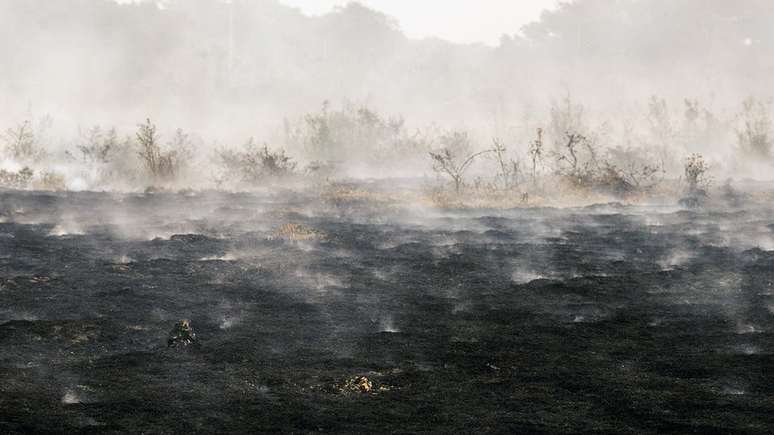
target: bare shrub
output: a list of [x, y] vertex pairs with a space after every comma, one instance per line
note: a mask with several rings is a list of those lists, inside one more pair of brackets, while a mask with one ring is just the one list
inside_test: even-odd
[[676, 130], [674, 126], [666, 100], [653, 95], [648, 103], [648, 112], [647, 117], [650, 135], [651, 135], [657, 146], [668, 146], [673, 144], [676, 134]]
[[559, 152], [566, 147], [566, 139], [568, 135], [574, 135], [583, 136], [587, 134], [587, 128], [584, 117], [584, 106], [574, 102], [568, 93], [562, 98], [561, 102], [552, 102], [548, 129], [549, 138], [552, 142], [554, 152]]
[[159, 142], [160, 138], [157, 132], [157, 127], [148, 118], [145, 124], [139, 124], [136, 136], [140, 149], [138, 153], [146, 169], [151, 175], [155, 177], [167, 175], [169, 165], [165, 163], [170, 159], [166, 156], [162, 155], [161, 148]]
[[610, 184], [626, 191], [646, 191], [652, 189], [662, 182], [666, 174], [663, 162], [646, 149], [629, 147], [608, 148], [601, 177], [603, 178], [602, 184]]
[[188, 140], [188, 136], [178, 129], [174, 138], [175, 139], [167, 145], [174, 148], [169, 150], [163, 150], [160, 144], [160, 135], [158, 134], [156, 125], [152, 123], [150, 119], [146, 119], [146, 123], [138, 125], [138, 130], [136, 133], [136, 138], [139, 148], [138, 154], [147, 173], [153, 178], [157, 180], [168, 180], [174, 178], [191, 157], [190, 144]]
[[318, 161], [311, 161], [304, 169], [304, 174], [311, 177], [321, 179], [327, 179], [333, 175], [338, 169], [338, 164], [330, 161], [326, 162]]
[[301, 123], [297, 125], [293, 125], [287, 120], [285, 120], [285, 134], [287, 143], [300, 145], [307, 153], [315, 158], [326, 160], [333, 159], [333, 152], [336, 147], [336, 142], [330, 126], [329, 102], [325, 100], [320, 111], [306, 114]]
[[167, 142], [166, 146], [169, 151], [167, 153], [174, 153], [176, 169], [175, 172], [179, 172], [184, 169], [192, 160], [194, 156], [194, 147], [193, 140], [189, 134], [178, 128], [170, 141]]
[[467, 133], [458, 131], [443, 135], [440, 139], [441, 148], [435, 151], [430, 151], [429, 154], [433, 163], [432, 168], [436, 173], [448, 176], [454, 184], [455, 189], [455, 193], [459, 194], [464, 184], [464, 175], [465, 173], [476, 157], [494, 151], [490, 149], [471, 154], [469, 151], [470, 145], [470, 140]]
[[378, 113], [365, 106], [346, 105], [337, 111], [332, 109], [326, 100], [318, 112], [306, 114], [300, 122], [296, 123], [285, 120], [285, 139], [288, 146], [304, 150], [306, 154], [317, 161], [326, 162], [338, 160], [343, 156], [365, 162], [378, 163], [381, 167], [393, 160], [405, 161], [406, 156], [419, 155], [426, 149], [427, 138], [418, 130], [410, 135], [402, 117], [389, 117]]
[[80, 134], [80, 143], [76, 146], [81, 153], [82, 161], [93, 163], [108, 163], [111, 158], [111, 154], [119, 147], [119, 139], [115, 128], [111, 128], [105, 131], [97, 125]]
[[18, 171], [9, 171], [0, 169], [0, 187], [3, 187], [13, 189], [24, 189], [29, 187], [34, 175], [34, 171], [28, 167], [25, 167]]
[[565, 135], [566, 139], [563, 149], [553, 152], [556, 164], [555, 172], [572, 183], [574, 185], [580, 187], [582, 186], [587, 187], [591, 186], [597, 174], [598, 168], [597, 153], [593, 141], [583, 135], [575, 133], [568, 133]]
[[42, 175], [38, 184], [39, 187], [44, 190], [49, 190], [62, 191], [67, 189], [65, 177], [59, 173], [53, 172], [44, 172]]
[[137, 181], [145, 179], [143, 173], [145, 170], [144, 164], [138, 160], [137, 145], [131, 136], [127, 136], [122, 140], [117, 140], [111, 148], [107, 157], [108, 161], [102, 163], [97, 165], [98, 187], [103, 188], [106, 186], [118, 186], [130, 187], [134, 186]]
[[537, 164], [542, 161], [544, 144], [543, 141], [543, 132], [542, 128], [537, 128], [537, 136], [535, 140], [531, 142], [528, 150], [528, 154], [530, 158], [531, 162], [531, 173], [533, 185], [537, 185]]
[[296, 163], [292, 161], [290, 157], [286, 155], [284, 149], [270, 150], [265, 144], [261, 149], [259, 155], [264, 174], [270, 177], [279, 178], [292, 175], [296, 167]]
[[284, 149], [272, 150], [265, 144], [261, 147], [257, 146], [252, 137], [240, 151], [225, 148], [217, 151], [218, 157], [228, 179], [253, 184], [264, 181], [281, 179], [286, 178], [295, 174], [296, 164], [291, 157], [287, 156]]
[[519, 178], [521, 174], [520, 166], [520, 162], [506, 156], [507, 149], [506, 148], [500, 139], [494, 138], [492, 151], [498, 166], [498, 172], [495, 177], [497, 181], [499, 181], [503, 190], [510, 190], [519, 186]]
[[[599, 171], [595, 141], [585, 121], [583, 105], [573, 102], [568, 93], [559, 103], [553, 102], [551, 106], [548, 133], [552, 143], [550, 154], [553, 160], [553, 172], [576, 187], [591, 187]], [[531, 146], [532, 155], [535, 159], [532, 167], [536, 166], [537, 158], [542, 155], [543, 142], [542, 131], [538, 131], [538, 136]]]
[[30, 121], [25, 121], [12, 128], [8, 128], [2, 138], [5, 143], [6, 153], [13, 159], [17, 161], [28, 162], [34, 162], [43, 158], [45, 154], [44, 150], [38, 145], [35, 132]]

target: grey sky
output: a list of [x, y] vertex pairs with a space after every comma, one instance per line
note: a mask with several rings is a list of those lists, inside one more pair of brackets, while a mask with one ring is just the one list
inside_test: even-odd
[[[420, 38], [435, 36], [448, 40], [461, 43], [482, 42], [495, 46], [502, 34], [512, 34], [518, 32], [521, 26], [539, 18], [541, 11], [555, 7], [558, 0], [360, 0], [361, 3], [392, 16], [400, 22], [400, 26], [409, 37]], [[344, 5], [352, 0], [279, 0], [283, 3], [299, 8], [307, 14], [324, 14], [336, 6]]]

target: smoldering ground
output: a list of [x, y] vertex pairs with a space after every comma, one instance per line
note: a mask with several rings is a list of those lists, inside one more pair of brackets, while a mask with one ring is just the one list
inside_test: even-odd
[[308, 16], [277, 1], [221, 0], [108, 1], [104, 0], [0, 0], [0, 373], [0, 433], [769, 433], [774, 425], [774, 341], [774, 197], [770, 182], [774, 160], [770, 30], [774, 9], [766, 1], [563, 1], [521, 29], [508, 29], [497, 47], [406, 38], [395, 19], [354, 2], [322, 16]]
[[[417, 208], [370, 201], [345, 210], [316, 196], [207, 193], [183, 195], [2, 192], [0, 317], [2, 387], [0, 421], [3, 431], [174, 432], [209, 430], [218, 432], [357, 431], [499, 430], [549, 432], [575, 430], [649, 433], [666, 431], [765, 432], [772, 424], [774, 386], [767, 375], [773, 361], [774, 252], [753, 243], [771, 223], [770, 204], [750, 200], [740, 209], [613, 205], [587, 208], [437, 211], [423, 217]], [[200, 346], [183, 350], [166, 348], [166, 336], [174, 322], [185, 317], [194, 326]], [[384, 389], [348, 394], [332, 387], [354, 376], [365, 376]], [[142, 219], [157, 210], [156, 219]]]

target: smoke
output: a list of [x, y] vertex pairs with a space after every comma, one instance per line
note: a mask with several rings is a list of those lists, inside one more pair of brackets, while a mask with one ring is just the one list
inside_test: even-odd
[[[466, 169], [464, 184], [482, 189], [528, 181], [531, 172], [534, 189], [562, 184], [534, 178], [550, 175], [608, 183], [609, 190], [655, 185], [660, 177], [681, 178], [686, 156], [700, 152], [713, 177], [770, 178], [773, 159], [772, 85], [767, 74], [772, 45], [767, 29], [774, 10], [762, 1], [732, 5], [720, 1], [646, 2], [629, 0], [611, 3], [581, 0], [559, 4], [520, 29], [509, 29], [496, 46], [454, 43], [437, 38], [411, 39], [402, 32], [400, 21], [355, 2], [322, 15], [308, 16], [275, 0], [123, 1], [90, 0], [26, 1], [0, 0], [1, 54], [7, 61], [0, 73], [0, 125], [5, 132], [0, 143], [0, 184], [47, 190], [142, 190], [149, 186], [177, 189], [250, 189], [315, 183], [334, 178], [415, 178], [443, 180], [446, 174], [435, 172], [427, 152], [447, 148], [449, 138], [465, 138], [460, 156], [492, 148], [493, 138], [506, 152], [501, 155], [484, 154]], [[566, 137], [581, 138], [576, 162], [570, 168]], [[546, 145], [541, 158], [530, 161], [530, 149], [536, 140]], [[141, 128], [153, 128], [152, 140], [143, 142]], [[709, 23], [710, 31], [695, 26], [696, 21]], [[513, 164], [511, 173], [492, 173]]]
[[[761, 1], [736, 4], [694, 1], [659, 3], [627, 1], [610, 4], [585, 0], [563, 4], [521, 29], [513, 28], [496, 47], [455, 44], [436, 39], [416, 40], [406, 38], [395, 19], [355, 3], [321, 16], [308, 16], [275, 1], [181, 1], [119, 3], [101, 0], [77, 1], [0, 1], [0, 20], [5, 33], [0, 51], [7, 62], [2, 72], [3, 125], [18, 121], [28, 112], [53, 115], [58, 127], [113, 125], [126, 130], [147, 117], [224, 141], [241, 140], [257, 133], [272, 140], [270, 132], [282, 119], [299, 117], [324, 101], [360, 101], [388, 113], [399, 113], [421, 124], [429, 122], [485, 129], [501, 137], [550, 99], [570, 92], [580, 101], [590, 101], [602, 113], [617, 113], [622, 102], [645, 99], [655, 93], [680, 104], [684, 98], [696, 98], [706, 104], [727, 106], [749, 94], [771, 95], [771, 86], [761, 59], [770, 58], [767, 25], [774, 11]], [[709, 33], [691, 24], [697, 22], [711, 22]]]

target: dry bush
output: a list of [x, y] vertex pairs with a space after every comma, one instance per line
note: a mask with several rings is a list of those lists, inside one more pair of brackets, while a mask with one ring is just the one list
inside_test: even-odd
[[588, 130], [584, 116], [585, 110], [583, 105], [574, 102], [569, 94], [566, 94], [560, 102], [553, 101], [550, 108], [550, 115], [547, 130], [549, 138], [552, 142], [552, 151], [556, 153], [561, 152], [565, 149], [567, 144], [566, 140], [568, 135], [588, 136]]
[[501, 140], [494, 138], [493, 143], [492, 152], [497, 163], [498, 171], [495, 177], [495, 185], [505, 190], [513, 190], [519, 186], [521, 179], [521, 163], [516, 159], [511, 158], [507, 156], [507, 149]]
[[619, 195], [640, 194], [651, 190], [663, 181], [666, 174], [663, 162], [653, 155], [647, 149], [628, 147], [616, 147], [607, 150], [607, 154], [598, 176], [597, 184]]
[[98, 125], [80, 133], [79, 143], [77, 147], [84, 162], [102, 164], [109, 163], [113, 154], [119, 146], [119, 139], [115, 128], [111, 128], [105, 131]]
[[490, 149], [474, 153], [469, 152], [470, 146], [470, 140], [466, 132], [455, 131], [442, 135], [439, 139], [441, 147], [435, 151], [429, 152], [432, 162], [432, 167], [435, 172], [441, 175], [449, 177], [453, 183], [455, 193], [459, 194], [464, 184], [464, 174], [477, 157], [494, 151]]
[[253, 185], [263, 182], [283, 180], [296, 175], [296, 164], [291, 157], [287, 156], [284, 149], [272, 150], [265, 143], [262, 147], [257, 146], [251, 137], [240, 151], [224, 148], [217, 151], [217, 155], [223, 172], [220, 182], [238, 182]]
[[[547, 132], [552, 142], [552, 148], [548, 154], [552, 158], [553, 173], [561, 179], [562, 183], [579, 188], [592, 188], [600, 172], [600, 165], [595, 137], [586, 123], [584, 105], [574, 102], [568, 93], [559, 103], [553, 102], [551, 106], [549, 122]], [[538, 159], [543, 155], [543, 131], [538, 129], [538, 138], [531, 144], [530, 153], [535, 169]]]
[[18, 162], [35, 162], [41, 160], [45, 155], [44, 149], [39, 145], [33, 125], [30, 121], [25, 121], [12, 128], [8, 128], [1, 138], [5, 144], [5, 153], [12, 159]]
[[135, 187], [137, 183], [147, 181], [144, 164], [139, 160], [139, 156], [137, 152], [137, 144], [128, 136], [122, 140], [118, 140], [110, 149], [107, 156], [107, 161], [92, 163], [94, 169], [96, 178], [93, 182], [100, 188], [111, 187], [119, 187], [130, 188]]
[[0, 187], [15, 189], [25, 189], [29, 187], [34, 175], [34, 171], [28, 167], [25, 167], [18, 171], [9, 171], [0, 169]]
[[543, 133], [542, 128], [538, 128], [536, 132], [536, 139], [531, 142], [528, 150], [528, 154], [531, 162], [531, 175], [533, 183], [533, 187], [537, 185], [537, 168], [538, 164], [542, 164], [543, 154], [544, 150]]
[[437, 208], [446, 209], [463, 208], [465, 204], [460, 195], [449, 191], [448, 189], [436, 188], [431, 188], [428, 192], [428, 203]]
[[175, 132], [171, 140], [167, 142], [166, 147], [170, 153], [174, 153], [177, 168], [174, 172], [178, 173], [187, 168], [187, 165], [194, 159], [195, 149], [193, 139], [189, 134], [178, 128]]
[[599, 165], [596, 147], [592, 140], [583, 135], [575, 133], [566, 133], [564, 146], [552, 153], [555, 163], [555, 174], [563, 178], [572, 185], [579, 187], [592, 187], [599, 172]]
[[684, 166], [685, 183], [686, 183], [689, 194], [706, 194], [706, 189], [712, 184], [712, 179], [708, 173], [710, 167], [701, 154], [695, 153], [689, 156], [686, 160]]
[[650, 136], [657, 146], [670, 146], [674, 144], [677, 133], [666, 101], [665, 99], [652, 96], [648, 104], [648, 112], [647, 117]]
[[183, 167], [191, 160], [192, 153], [188, 136], [178, 129], [172, 141], [167, 144], [168, 150], [162, 149], [156, 125], [147, 118], [146, 123], [138, 125], [138, 130], [135, 135], [139, 148], [138, 154], [147, 173], [155, 180], [169, 180], [175, 178]]
[[38, 188], [44, 190], [62, 191], [67, 190], [66, 180], [64, 176], [58, 173], [54, 172], [44, 172], [39, 181], [34, 185]]
[[340, 161], [344, 157], [368, 164], [378, 164], [382, 166], [393, 161], [405, 161], [408, 156], [420, 156], [427, 148], [428, 137], [421, 131], [409, 132], [402, 117], [389, 117], [378, 113], [365, 106], [347, 104], [342, 108], [334, 111], [326, 100], [318, 112], [309, 113], [296, 123], [285, 120], [285, 135], [286, 145], [294, 149], [303, 149], [309, 158], [322, 162]]
[[339, 164], [335, 162], [327, 161], [329, 162], [316, 161], [312, 161], [305, 167], [303, 173], [308, 176], [313, 178], [322, 179], [328, 179], [336, 173], [339, 169]]

